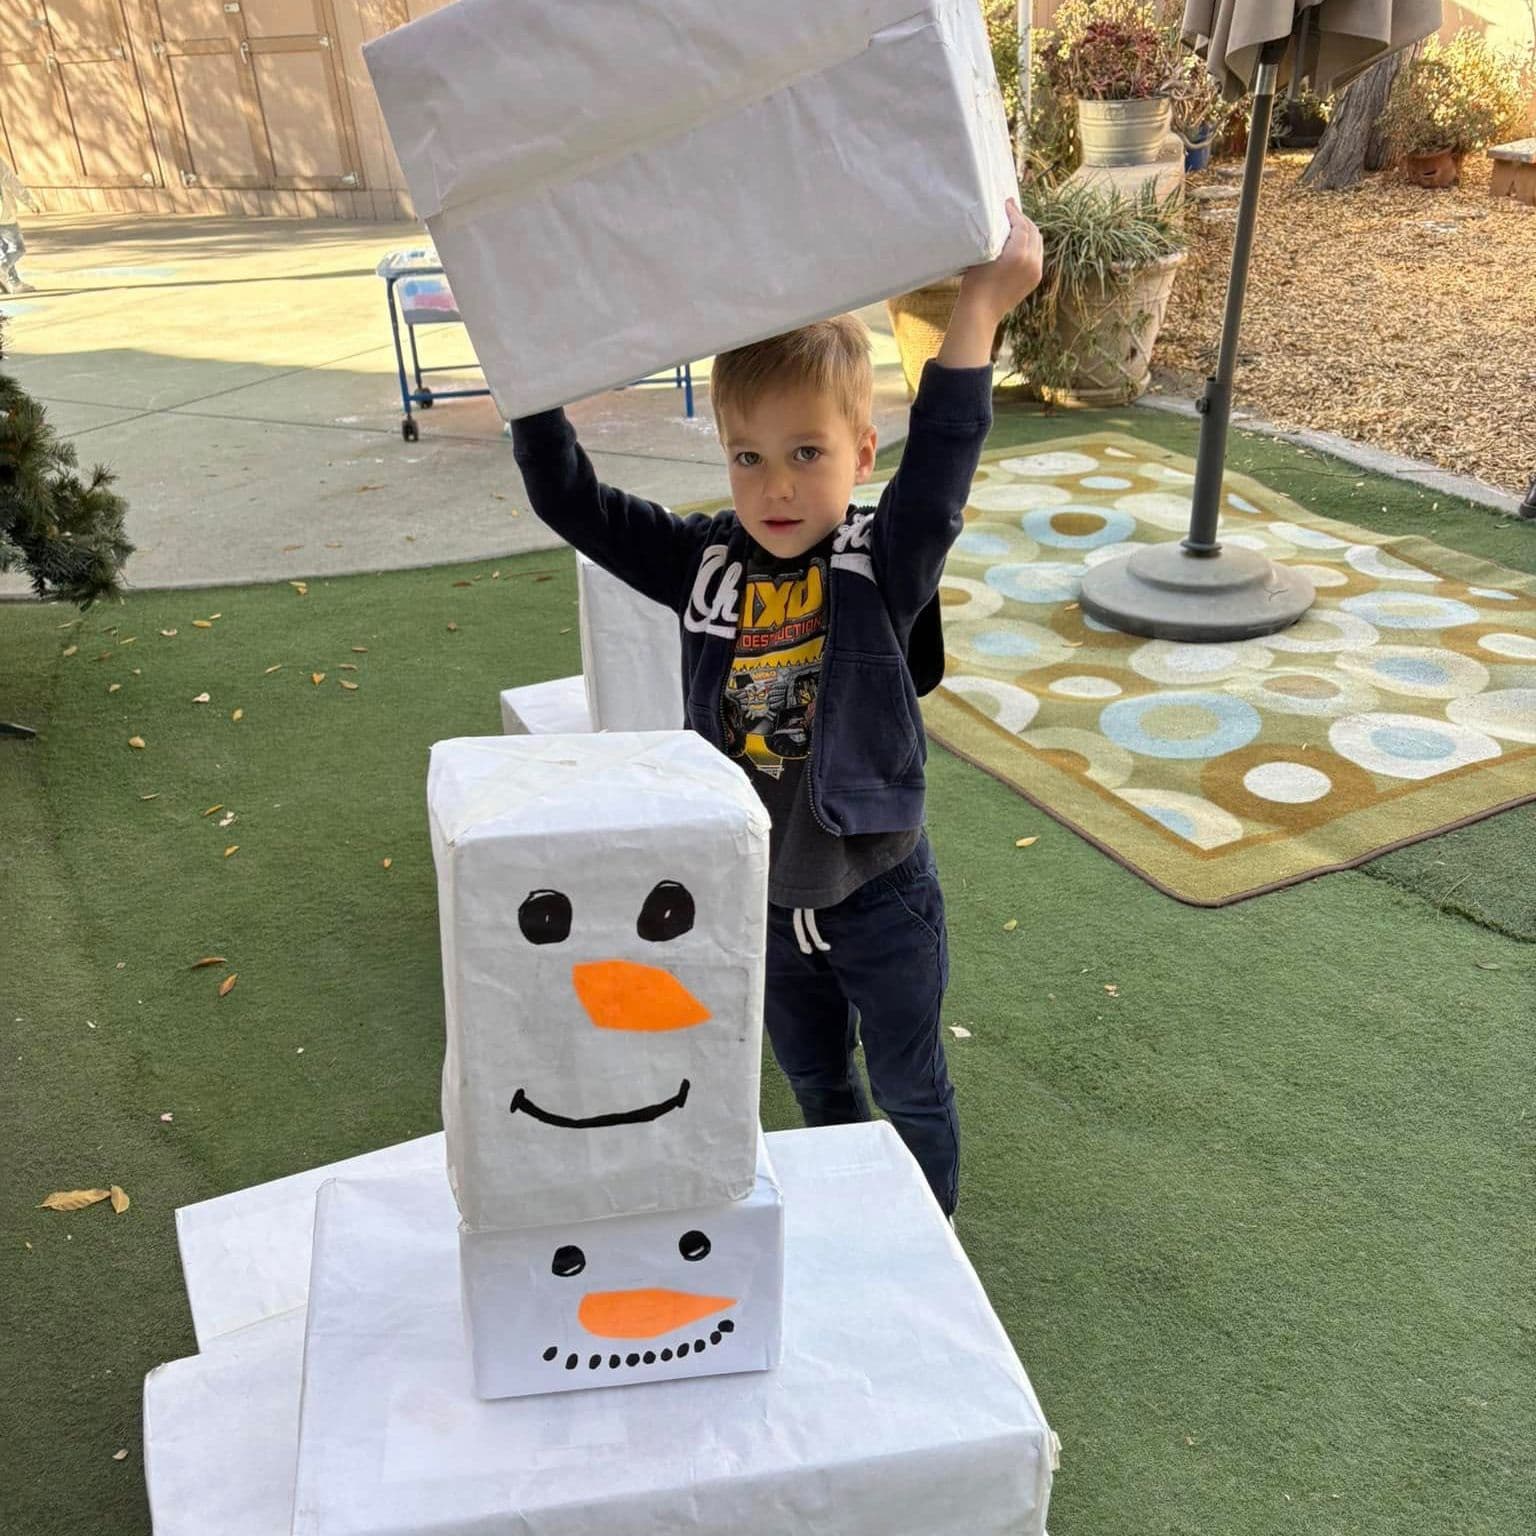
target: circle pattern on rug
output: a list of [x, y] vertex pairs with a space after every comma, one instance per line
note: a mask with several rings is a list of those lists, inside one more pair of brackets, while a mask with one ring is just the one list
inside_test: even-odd
[[1025, 730], [1038, 712], [1041, 703], [1035, 694], [996, 679], [966, 674], [961, 674], [947, 679], [948, 688], [1002, 728], [1015, 734]]
[[1479, 586], [1472, 586], [1467, 589], [1471, 594], [1482, 598], [1496, 601], [1513, 603], [1520, 601], [1516, 595], [1506, 590]]
[[1319, 799], [1331, 792], [1332, 782], [1325, 773], [1308, 765], [1285, 761], [1271, 761], [1252, 768], [1243, 777], [1243, 785], [1250, 793], [1263, 800], [1286, 805], [1308, 804]]
[[1001, 467], [1010, 473], [1022, 476], [1078, 476], [1092, 472], [1098, 468], [1098, 461], [1089, 455], [1073, 451], [1048, 451], [1001, 460]]
[[1191, 498], [1168, 492], [1142, 492], [1119, 497], [1113, 504], [1116, 509], [1129, 514], [1141, 523], [1169, 531], [1181, 533], [1187, 531], [1191, 514]]
[[1320, 654], [1362, 649], [1375, 643], [1380, 635], [1374, 626], [1354, 614], [1314, 606], [1293, 626], [1277, 634], [1266, 637], [1265, 643], [1273, 649], [1298, 654]]
[[1536, 687], [1495, 690], [1455, 700], [1447, 706], [1447, 715], [1454, 722], [1500, 739], [1520, 743], [1536, 743]]
[[1355, 678], [1294, 667], [1282, 667], [1255, 675], [1239, 676], [1228, 683], [1224, 689], [1258, 708], [1281, 714], [1317, 718], [1332, 718], [1373, 709], [1379, 701], [1376, 692], [1365, 683]]
[[940, 595], [943, 617], [946, 624], [967, 621], [979, 621], [996, 613], [1003, 607], [1004, 601], [1002, 595], [984, 583], [957, 576], [945, 574], [940, 580]]
[[1371, 772], [1399, 779], [1420, 781], [1502, 755], [1500, 747], [1490, 735], [1466, 726], [1411, 714], [1373, 713], [1348, 716], [1334, 722], [1329, 731], [1330, 741], [1337, 753]]
[[1123, 541], [1135, 528], [1135, 520], [1123, 511], [1084, 504], [1069, 504], [1056, 508], [1035, 510], [1022, 519], [1023, 530], [1042, 545], [1065, 549], [1088, 550]]
[[1228, 812], [1199, 797], [1160, 788], [1123, 787], [1116, 792], [1120, 798], [1131, 804], [1175, 835], [1201, 849], [1209, 850], [1240, 840], [1243, 835], [1242, 823]]
[[1536, 635], [1497, 632], [1484, 635], [1478, 641], [1480, 648], [1498, 657], [1516, 660], [1536, 660]]
[[1268, 668], [1274, 656], [1260, 641], [1248, 641], [1229, 644], [1150, 641], [1140, 646], [1129, 658], [1131, 668], [1146, 679], [1162, 684], [1189, 686], [1221, 681], [1244, 671]]
[[974, 484], [966, 502], [975, 509], [986, 512], [1019, 513], [1038, 508], [1062, 505], [1073, 500], [1072, 492], [1064, 487], [1048, 484], [1022, 484], [1011, 482], [999, 482], [991, 484]]
[[955, 553], [972, 558], [1002, 558], [1013, 552], [1006, 536], [976, 528], [968, 528], [960, 534], [952, 547]]
[[1054, 630], [1027, 620], [998, 615], [977, 624], [948, 626], [948, 648], [970, 670], [989, 675], [1000, 672], [1010, 675], [1060, 663], [1071, 658], [1071, 650]]
[[1487, 687], [1490, 676], [1487, 668], [1475, 659], [1450, 650], [1433, 647], [1379, 645], [1363, 651], [1341, 653], [1337, 663], [1340, 669], [1391, 693], [1424, 699], [1445, 700], [1477, 693]]
[[1081, 700], [1099, 700], [1117, 698], [1125, 692], [1123, 686], [1109, 678], [1092, 674], [1073, 674], [1056, 678], [1047, 685], [1049, 692], [1067, 698]]
[[1083, 477], [1080, 482], [1081, 486], [1087, 489], [1125, 491], [1132, 489], [1134, 481], [1113, 475], [1092, 475]]
[[1344, 550], [1349, 547], [1348, 541], [1318, 529], [1290, 523], [1281, 522], [1269, 524], [1269, 531], [1277, 537], [1299, 548], [1322, 551], [1331, 550]]
[[1173, 692], [1120, 701], [1105, 707], [1098, 724], [1105, 735], [1128, 750], [1149, 757], [1182, 760], [1213, 758], [1247, 745], [1260, 731], [1262, 722], [1258, 712], [1242, 700], [1227, 694], [1204, 692]]
[[1030, 730], [1022, 739], [1056, 766], [1068, 772], [1082, 774], [1105, 788], [1116, 789], [1128, 782], [1134, 771], [1135, 764], [1133, 755], [1096, 732], [1072, 727]]
[[1077, 597], [1083, 571], [1080, 565], [1055, 562], [1025, 562], [1014, 564], [994, 565], [987, 570], [985, 578], [986, 584], [1007, 598], [1023, 604], [1051, 604], [1073, 600]]
[[1379, 580], [1393, 580], [1432, 585], [1438, 584], [1443, 580], [1440, 576], [1409, 564], [1371, 545], [1352, 545], [1345, 551], [1345, 559], [1350, 566], [1361, 573]]
[[1319, 825], [1344, 812], [1372, 804], [1378, 795], [1372, 776], [1323, 746], [1257, 742], [1244, 749], [1204, 765], [1199, 786], [1210, 801], [1253, 823], [1296, 831]]
[[1399, 592], [1388, 590], [1348, 597], [1340, 603], [1341, 610], [1382, 629], [1444, 629], [1477, 622], [1480, 616], [1476, 609], [1458, 600], [1411, 592]]
[[1242, 512], [1252, 515], [1262, 515], [1262, 509], [1243, 497], [1234, 493], [1228, 493], [1226, 500], [1230, 506]]

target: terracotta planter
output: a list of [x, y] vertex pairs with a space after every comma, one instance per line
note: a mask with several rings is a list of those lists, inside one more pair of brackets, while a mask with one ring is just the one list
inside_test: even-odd
[[1428, 154], [1405, 155], [1403, 161], [1404, 178], [1413, 185], [1433, 189], [1449, 188], [1458, 184], [1464, 153], [1444, 150]]
[[1184, 260], [1183, 251], [1104, 283], [1090, 284], [1080, 300], [1064, 294], [1058, 306], [1057, 331], [1063, 346], [1080, 354], [1079, 369], [1067, 387], [1041, 389], [1041, 395], [1054, 403], [1094, 406], [1119, 406], [1140, 397], [1149, 384], [1152, 352], [1165, 315], [1177, 269]]
[[[888, 299], [886, 303], [899, 353], [909, 399], [914, 397], [925, 363], [938, 355], [952, 315], [961, 279], [955, 276]], [[1003, 333], [1001, 325], [993, 339], [992, 356], [994, 363], [999, 353]]]

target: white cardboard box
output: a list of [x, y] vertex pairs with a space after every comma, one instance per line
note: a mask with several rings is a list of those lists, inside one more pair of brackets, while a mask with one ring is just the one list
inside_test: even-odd
[[997, 254], [1008, 234], [1004, 200], [1018, 191], [1003, 109], [977, 0], [626, 0], [462, 0], [366, 44], [364, 53], [418, 216], [427, 223], [501, 414], [513, 419], [910, 289]]
[[577, 554], [580, 639], [587, 700], [594, 729], [606, 731], [653, 731], [682, 729], [685, 725], [679, 619], [676, 613], [636, 591], [585, 556]]
[[552, 735], [588, 732], [595, 729], [589, 703], [585, 678], [579, 675], [503, 690], [499, 695], [504, 734], [512, 735]]
[[[459, 1256], [465, 1328], [478, 1396], [491, 1399], [767, 1369], [778, 1363], [781, 1348], [783, 1269], [783, 1199], [761, 1134], [754, 1190], [742, 1200], [687, 1211], [627, 1216], [554, 1228], [460, 1232]], [[360, 1271], [377, 1261], [375, 1221], [355, 1222], [346, 1261]], [[322, 1200], [317, 1226], [317, 1248], [323, 1235], [337, 1255], [339, 1234], [320, 1232], [328, 1209]]]
[[459, 738], [434, 745], [428, 779], [429, 816], [437, 871], [447, 1039], [443, 1077], [443, 1111], [450, 1177], [466, 1224], [474, 1228], [545, 1227], [614, 1216], [712, 1205], [746, 1196], [756, 1176], [769, 817], [741, 770], [691, 732]]

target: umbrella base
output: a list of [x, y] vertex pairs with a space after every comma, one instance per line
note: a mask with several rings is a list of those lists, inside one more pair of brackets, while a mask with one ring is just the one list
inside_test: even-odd
[[1079, 600], [1084, 614], [1117, 630], [1159, 639], [1195, 642], [1242, 640], [1274, 633], [1295, 623], [1311, 607], [1316, 594], [1309, 579], [1250, 550], [1229, 548], [1205, 555], [1192, 554], [1180, 544], [1162, 544], [1098, 566], [1085, 575]]

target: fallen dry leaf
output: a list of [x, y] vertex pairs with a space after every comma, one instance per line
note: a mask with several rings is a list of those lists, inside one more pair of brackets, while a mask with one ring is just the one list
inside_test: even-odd
[[169, 629], [164, 629], [159, 632], [162, 637], [168, 638], [172, 638], [177, 636], [179, 632], [177, 628], [171, 628]]
[[355, 645], [351, 647], [352, 652], [360, 654], [367, 653], [368, 649], [366, 646]]
[[456, 622], [449, 621], [446, 627], [449, 632], [457, 632], [459, 628]]
[[342, 688], [349, 691], [357, 691], [360, 684], [344, 679], [340, 679], [339, 682]]
[[1120, 988], [1115, 984], [1104, 984], [1104, 990], [1110, 997], [1118, 997]]
[[220, 984], [217, 995], [221, 998], [225, 997], [234, 987], [238, 978], [238, 973], [230, 973]]
[[237, 852], [240, 845], [230, 845], [224, 849], [223, 857], [227, 859]]
[[195, 619], [193, 622], [193, 627], [201, 629], [211, 629], [213, 626], [211, 620], [203, 619]]
[[235, 812], [229, 811], [221, 818], [217, 824], [220, 829], [225, 829], [234, 823], [237, 819]]
[[110, 684], [109, 683], [107, 691], [110, 694], [120, 691], [121, 683], [114, 682]]
[[1474, 962], [1477, 968], [1482, 970], [1489, 971], [1501, 969], [1502, 967], [1500, 962], [1495, 962], [1479, 960]]
[[173, 1112], [166, 1112], [161, 1114], [159, 1118], [162, 1123], [173, 1123]]
[[226, 957], [210, 955], [199, 958], [190, 968], [194, 970], [219, 965], [223, 965], [227, 963]]
[[108, 659], [114, 655], [114, 651], [109, 650], [99, 653], [94, 659], [99, 662]]
[[467, 588], [472, 586], [472, 582], [468, 580], [455, 580], [451, 585], [456, 588]]
[[544, 573], [535, 575], [534, 580], [537, 583], [547, 582], [553, 579], [553, 573]]
[[122, 1461], [126, 1459], [129, 1453], [127, 1448], [122, 1448], [113, 1454], [114, 1461]]
[[206, 691], [194, 697], [192, 702], [201, 704], [210, 702], [210, 694]]
[[1015, 846], [1018, 848], [1026, 848], [1035, 844], [1038, 840], [1038, 836], [1031, 836], [1016, 840]]
[[311, 679], [312, 684], [317, 686], [325, 680], [326, 674], [323, 672], [312, 672]]
[[1007, 932], [1011, 932], [1016, 930], [1018, 926], [1018, 921], [1015, 917], [1006, 921], [1003, 925], [1003, 931]]
[[283, 664], [275, 664], [266, 668], [263, 675], [270, 675], [282, 669]]
[[303, 544], [292, 544], [282, 547], [280, 552], [285, 553], [295, 552], [304, 548]]
[[159, 792], [153, 792], [151, 793], [141, 794], [139, 798], [143, 801], [153, 800], [154, 799], [159, 798]]
[[138, 750], [142, 750], [146, 748], [146, 743], [142, 737], [136, 735], [129, 738], [128, 745], [132, 748]]
[[129, 646], [136, 642], [137, 636], [132, 636], [122, 639], [118, 642], [119, 646]]
[[77, 653], [79, 648], [78, 644], [71, 644], [62, 651], [63, 657], [70, 657]]
[[209, 616], [210, 621], [214, 621], [222, 618], [222, 612], [216, 612]]
[[37, 1207], [63, 1212], [74, 1212], [110, 1198], [110, 1191], [103, 1189], [63, 1191], [50, 1194]]
[[224, 808], [223, 803], [217, 803], [207, 808], [201, 815], [206, 818], [216, 813]]
[[393, 861], [391, 857], [386, 857], [381, 860], [381, 867], [386, 870], [391, 869]]
[[349, 671], [354, 672], [358, 670], [357, 664], [347, 663], [342, 663], [338, 665], [338, 670]]
[[971, 1032], [963, 1026], [955, 1025], [951, 1025], [949, 1028], [952, 1035], [957, 1039], [966, 1039], [971, 1038]]
[[243, 717], [243, 708], [236, 708], [232, 713], [230, 718], [234, 722], [240, 721]]
[[289, 584], [300, 597], [307, 595], [308, 589], [307, 583], [303, 581], [291, 581]]
[[129, 1208], [131, 1202], [127, 1195], [120, 1186], [112, 1185], [109, 1192], [114, 1213], [121, 1214]]
[[341, 541], [327, 541], [325, 545], [326, 549], [340, 549], [342, 545]]

